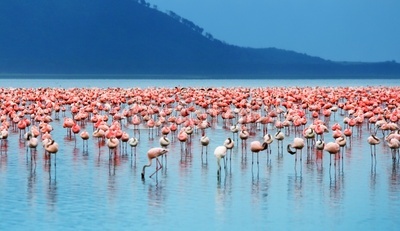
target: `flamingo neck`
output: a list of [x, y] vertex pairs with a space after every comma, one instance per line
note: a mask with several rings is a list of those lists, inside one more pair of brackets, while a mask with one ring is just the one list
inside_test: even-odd
[[288, 144], [287, 149], [288, 153], [292, 154], [292, 155], [296, 153], [296, 151], [292, 151], [291, 148], [291, 144]]
[[142, 177], [144, 177], [145, 172], [145, 168], [148, 167], [149, 167], [153, 164], [152, 163], [151, 159], [149, 159], [149, 163], [143, 166], [142, 173]]
[[268, 148], [268, 143], [264, 142], [262, 146], [262, 150], [264, 150]]

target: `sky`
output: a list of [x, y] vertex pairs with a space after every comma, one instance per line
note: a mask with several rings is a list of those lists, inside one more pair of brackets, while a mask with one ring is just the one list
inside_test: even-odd
[[161, 12], [172, 11], [198, 25], [218, 39], [230, 44], [247, 47], [260, 48], [272, 47], [294, 51], [334, 61], [360, 61], [364, 62], [395, 61], [400, 63], [400, 0], [395, 0], [146, 0], [152, 5], [156, 5]]

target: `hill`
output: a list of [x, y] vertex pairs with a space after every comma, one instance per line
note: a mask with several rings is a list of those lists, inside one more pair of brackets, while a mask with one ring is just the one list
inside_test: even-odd
[[63, 1], [41, 0], [2, 0], [0, 6], [0, 73], [27, 73], [94, 74], [98, 73], [107, 74], [241, 74], [274, 75], [396, 75], [400, 74], [400, 64], [393, 62], [371, 63], [347, 63], [335, 62], [291, 51], [274, 48], [257, 49], [233, 46], [214, 38], [192, 22], [179, 16], [172, 12], [165, 13], [158, 11], [142, 0], [75, 0]]

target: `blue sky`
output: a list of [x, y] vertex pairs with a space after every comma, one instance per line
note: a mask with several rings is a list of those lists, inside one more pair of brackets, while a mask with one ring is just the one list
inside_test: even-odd
[[363, 61], [370, 62], [395, 60], [400, 63], [400, 0], [394, 0], [146, 0], [152, 5], [156, 5], [160, 11], [170, 10], [192, 21], [217, 38], [231, 44], [242, 46], [258, 48], [265, 47], [273, 47], [295, 51], [335, 61]]

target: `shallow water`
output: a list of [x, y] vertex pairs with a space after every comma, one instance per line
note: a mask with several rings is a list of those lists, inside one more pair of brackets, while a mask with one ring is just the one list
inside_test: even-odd
[[[136, 150], [137, 156], [131, 155], [130, 146], [126, 151], [127, 155], [119, 156], [117, 160], [109, 160], [108, 148], [104, 144], [99, 148], [97, 140], [90, 138], [88, 152], [83, 152], [81, 139], [68, 138], [61, 121], [53, 121], [53, 137], [60, 145], [56, 160], [56, 167], [45, 164], [44, 149], [40, 146], [37, 151], [36, 161], [31, 161], [23, 142], [19, 138], [19, 132], [10, 130], [7, 147], [0, 156], [0, 230], [96, 230], [138, 229], [145, 230], [235, 230], [239, 229], [258, 230], [264, 229], [281, 230], [319, 230], [323, 228], [329, 230], [398, 230], [400, 223], [398, 216], [400, 209], [400, 165], [392, 162], [390, 150], [384, 142], [377, 146], [376, 162], [370, 155], [370, 148], [366, 140], [370, 133], [364, 123], [362, 132], [355, 132], [345, 148], [342, 160], [330, 160], [330, 155], [324, 152], [322, 160], [316, 160], [316, 151], [303, 149], [302, 161], [295, 161], [294, 156], [287, 153], [286, 148], [295, 135], [293, 129], [285, 138], [281, 152], [275, 140], [271, 146], [271, 154], [268, 159], [265, 152], [260, 153], [260, 163], [252, 164], [249, 146], [244, 153], [239, 140], [235, 140], [236, 144], [226, 170], [222, 170], [221, 179], [217, 178], [217, 165], [213, 152], [231, 133], [219, 119], [207, 132], [211, 140], [207, 156], [201, 157], [200, 133], [194, 133], [188, 155], [182, 150], [179, 142], [175, 139], [170, 146], [166, 164], [154, 177], [147, 177], [154, 171], [155, 165], [147, 169], [145, 181], [141, 181], [142, 166], [148, 162], [145, 154], [150, 147], [157, 146], [160, 135], [156, 133], [149, 140], [149, 130], [141, 129], [140, 142]], [[123, 87], [176, 86], [177, 81], [144, 80], [138, 82], [127, 80], [100, 81], [86, 80], [57, 80], [7, 81], [1, 80], [2, 87], [75, 87], [79, 86], [94, 87]], [[193, 81], [179, 82], [181, 86], [247, 86], [252, 87], [289, 85], [289, 82], [275, 81], [244, 80], [234, 83], [221, 80]], [[332, 85], [358, 86], [360, 80], [332, 81]], [[318, 86], [320, 81], [307, 80], [304, 86]], [[343, 117], [338, 113], [329, 123], [342, 122]], [[261, 131], [257, 131], [257, 135], [249, 137], [248, 142], [261, 139]], [[128, 125], [123, 128], [133, 136], [132, 127]], [[375, 82], [366, 80], [362, 85], [374, 85]], [[391, 80], [385, 84], [397, 85], [398, 80]], [[92, 125], [88, 124], [86, 128], [91, 131]], [[271, 133], [277, 131], [270, 128]]]

